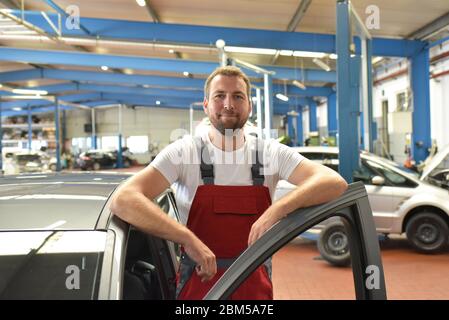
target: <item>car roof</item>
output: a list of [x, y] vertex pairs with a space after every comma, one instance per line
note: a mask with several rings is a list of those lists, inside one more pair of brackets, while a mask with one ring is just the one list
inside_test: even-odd
[[0, 230], [94, 230], [102, 210], [109, 196], [118, 185], [131, 175], [123, 173], [50, 173], [48, 174], [37, 174], [8, 176], [0, 178]]

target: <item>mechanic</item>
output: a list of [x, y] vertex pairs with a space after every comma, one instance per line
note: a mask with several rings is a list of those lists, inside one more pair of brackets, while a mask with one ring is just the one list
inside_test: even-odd
[[[205, 81], [203, 108], [211, 123], [210, 129], [198, 137], [187, 136], [170, 144], [144, 169], [126, 181], [115, 194], [111, 208], [113, 213], [130, 224], [150, 234], [179, 243], [183, 248], [178, 278], [177, 299], [201, 299], [242, 251], [261, 237], [263, 233], [281, 219], [298, 208], [320, 204], [337, 198], [347, 189], [347, 183], [335, 171], [306, 159], [292, 149], [272, 139], [264, 140], [245, 133], [243, 128], [251, 111], [251, 85], [247, 76], [237, 66], [218, 67]], [[230, 299], [273, 299], [271, 277], [271, 258], [251, 274], [232, 295]], [[173, 184], [176, 188], [175, 195], [181, 218], [181, 224], [171, 218], [151, 201]], [[297, 186], [295, 190], [272, 204], [271, 199], [277, 183], [282, 178]]]

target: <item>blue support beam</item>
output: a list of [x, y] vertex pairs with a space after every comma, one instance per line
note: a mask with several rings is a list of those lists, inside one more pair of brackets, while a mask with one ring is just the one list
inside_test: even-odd
[[[217, 39], [224, 39], [229, 46], [235, 46], [259, 48], [269, 48], [283, 50], [297, 50], [330, 53], [336, 53], [336, 35], [321, 34], [253, 29], [187, 25], [177, 24], [140, 22], [134, 21], [101, 19], [82, 17], [82, 23], [92, 33], [101, 38], [118, 39], [126, 39], [134, 41], [155, 41], [177, 43], [185, 43], [187, 38], [190, 44], [212, 47]], [[418, 52], [425, 42], [414, 40], [405, 40], [373, 38], [373, 56], [395, 56], [408, 57]], [[27, 21], [41, 28], [50, 34], [55, 35], [53, 30], [39, 12], [26, 12]], [[63, 23], [63, 36], [85, 36], [81, 30], [69, 30]], [[52, 13], [47, 13], [54, 23], [58, 17]], [[20, 16], [21, 10], [14, 10], [13, 14]]]
[[297, 130], [296, 134], [297, 134], [296, 140], [298, 145], [301, 146], [302, 146], [304, 141], [303, 138], [303, 122], [302, 111], [302, 107], [298, 107], [298, 116], [296, 117], [297, 127], [296, 125]]
[[338, 57], [337, 64], [337, 96], [339, 143], [339, 172], [346, 180], [350, 184], [353, 180], [353, 172], [359, 165], [358, 123], [359, 109], [355, 108], [353, 85], [355, 81], [352, 77], [354, 71], [351, 66], [350, 47], [351, 41], [350, 37], [351, 31], [349, 6], [348, 1], [337, 1], [336, 12], [337, 18], [336, 22], [337, 34], [337, 53]]
[[0, 47], [0, 61], [12, 61], [10, 62], [22, 61], [27, 63], [44, 64], [59, 64], [73, 66], [83, 66], [96, 67], [107, 66], [110, 68], [126, 68], [142, 70], [169, 72], [181, 72], [186, 71], [196, 74], [210, 74], [219, 64], [212, 62], [202, 62], [186, 60], [165, 59], [125, 56], [91, 53], [47, 50], [23, 49], [16, 48]]
[[[188, 60], [172, 59], [163, 59], [143, 57], [100, 54], [94, 53], [27, 49], [4, 47], [0, 47], [0, 61], [12, 61], [10, 62], [22, 61], [27, 63], [46, 64], [59, 64], [73, 66], [81, 66], [96, 67], [107, 66], [110, 68], [126, 68], [140, 70], [144, 70], [166, 72], [177, 72], [181, 74], [185, 71], [195, 74], [209, 74], [219, 66], [217, 63]], [[304, 70], [304, 81], [312, 81], [335, 82], [336, 76], [334, 71], [327, 72], [320, 70]], [[278, 67], [267, 66], [266, 69], [276, 72], [275, 78], [291, 80], [296, 80], [298, 71], [292, 68]], [[249, 70], [245, 72], [250, 76], [259, 76], [256, 72]], [[111, 73], [104, 73], [109, 75]]]
[[[71, 17], [61, 8], [52, 0], [45, 0], [46, 3], [50, 6], [58, 13], [63, 17], [66, 19], [70, 19]], [[80, 29], [84, 31], [87, 35], [94, 35], [85, 27], [84, 27], [78, 20]]]
[[429, 72], [429, 49], [427, 47], [411, 58], [411, 77], [413, 96], [413, 104], [412, 125], [413, 129], [411, 150], [413, 159], [415, 160], [417, 164], [426, 159], [429, 154], [429, 150], [431, 146], [430, 115], [430, 95]]
[[334, 137], [336, 137], [338, 132], [337, 117], [337, 99], [335, 91], [334, 93], [330, 94], [327, 99], [327, 119], [328, 135]]
[[317, 106], [316, 102], [312, 99], [308, 99], [309, 111], [309, 131], [312, 132], [318, 131], [317, 120]]

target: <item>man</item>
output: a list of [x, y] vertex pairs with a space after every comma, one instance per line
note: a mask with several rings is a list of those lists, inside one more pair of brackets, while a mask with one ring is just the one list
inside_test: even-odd
[[[122, 219], [146, 232], [181, 244], [183, 253], [181, 263], [177, 293], [179, 299], [201, 299], [240, 253], [257, 240], [266, 230], [295, 209], [327, 202], [341, 195], [347, 188], [346, 182], [333, 170], [310, 161], [291, 149], [273, 140], [264, 141], [247, 134], [242, 130], [251, 112], [250, 81], [239, 68], [228, 66], [217, 68], [206, 81], [203, 108], [211, 123], [210, 129], [198, 138], [186, 137], [171, 144], [160, 153], [150, 165], [127, 181], [117, 192], [112, 204], [112, 211]], [[230, 299], [269, 299], [273, 297], [269, 261], [258, 269], [236, 290]], [[180, 212], [182, 224], [173, 220], [151, 201], [173, 183], [177, 184], [176, 199]], [[277, 181], [283, 179], [298, 186], [295, 190], [272, 205], [271, 200]], [[255, 155], [253, 146], [259, 147]], [[199, 155], [194, 162], [192, 155]]]

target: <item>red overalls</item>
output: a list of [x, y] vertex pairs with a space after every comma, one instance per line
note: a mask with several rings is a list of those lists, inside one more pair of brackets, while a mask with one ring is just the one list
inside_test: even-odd
[[[208, 158], [207, 149], [201, 140], [201, 174], [204, 184], [198, 187], [188, 216], [187, 227], [215, 254], [217, 262], [217, 273], [212, 279], [202, 283], [195, 270], [195, 263], [184, 252], [181, 260], [180, 271], [178, 275], [178, 282], [177, 295], [178, 299], [202, 299], [205, 295], [231, 264], [247, 247], [249, 233], [252, 225], [265, 211], [271, 204], [269, 189], [263, 185], [264, 176], [260, 174], [261, 165], [256, 152], [256, 163], [251, 167], [253, 186], [226, 186], [214, 185], [214, 179], [213, 166]], [[233, 300], [254, 299], [261, 300], [273, 300], [273, 292], [271, 280], [265, 265], [261, 265], [248, 277], [229, 298]]]

